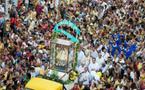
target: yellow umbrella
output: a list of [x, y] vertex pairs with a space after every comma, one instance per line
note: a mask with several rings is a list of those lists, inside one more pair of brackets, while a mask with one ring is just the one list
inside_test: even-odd
[[34, 90], [63, 90], [63, 85], [59, 83], [52, 81], [40, 78], [33, 78], [26, 84], [25, 88], [26, 88]]

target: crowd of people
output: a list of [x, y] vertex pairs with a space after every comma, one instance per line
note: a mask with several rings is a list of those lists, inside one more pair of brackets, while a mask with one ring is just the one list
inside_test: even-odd
[[[81, 31], [81, 34], [78, 38], [80, 42], [80, 47], [78, 53], [78, 58], [77, 63], [76, 70], [79, 74], [78, 80], [76, 81], [72, 90], [145, 90], [145, 4], [144, 0], [10, 0], [8, 4], [9, 15], [9, 19], [4, 19], [4, 10], [0, 5], [0, 71], [0, 89], [13, 90], [24, 90], [25, 85], [30, 78], [38, 75], [42, 73], [45, 75], [47, 74], [46, 70], [50, 68], [48, 63], [50, 55], [50, 43], [54, 26], [59, 22], [65, 19], [71, 21], [77, 25]], [[59, 27], [70, 31], [71, 34], [76, 35], [71, 28], [66, 26], [62, 26], [64, 27]], [[39, 73], [34, 69], [40, 67], [44, 72]], [[64, 35], [60, 35], [59, 38], [68, 39]]]

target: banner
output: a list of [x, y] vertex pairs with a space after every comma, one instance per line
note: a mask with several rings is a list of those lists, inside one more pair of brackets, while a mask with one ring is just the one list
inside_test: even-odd
[[68, 38], [73, 42], [79, 42], [79, 40], [77, 38], [66, 31], [62, 29], [59, 29], [59, 26], [66, 25], [70, 27], [74, 30], [75, 30], [76, 34], [79, 35], [80, 35], [80, 30], [75, 24], [70, 21], [66, 20], [64, 20], [56, 24], [53, 31], [57, 33], [62, 33], [68, 37], [66, 38]]

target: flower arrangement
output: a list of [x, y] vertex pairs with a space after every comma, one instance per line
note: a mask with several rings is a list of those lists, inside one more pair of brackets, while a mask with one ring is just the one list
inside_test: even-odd
[[72, 81], [76, 80], [78, 76], [78, 73], [75, 71], [71, 71], [71, 73], [69, 75], [69, 79]]
[[58, 73], [58, 71], [54, 70], [53, 70], [51, 74], [49, 76], [45, 75], [41, 75], [37, 76], [39, 77], [50, 80], [63, 84], [67, 84], [71, 83], [71, 80], [67, 79], [69, 80], [63, 81], [63, 80], [59, 78]]

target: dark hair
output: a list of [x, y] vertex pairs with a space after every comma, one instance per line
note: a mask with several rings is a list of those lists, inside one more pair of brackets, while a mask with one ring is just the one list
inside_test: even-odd
[[124, 86], [124, 90], [128, 90], [128, 87], [126, 86]]
[[112, 6], [111, 9], [112, 10], [116, 10], [116, 6]]
[[136, 89], [137, 88], [135, 83], [132, 83], [130, 88], [132, 89]]
[[86, 84], [83, 90], [90, 90], [90, 89]]
[[93, 83], [95, 88], [96, 86], [97, 88], [97, 84], [95, 83]]

